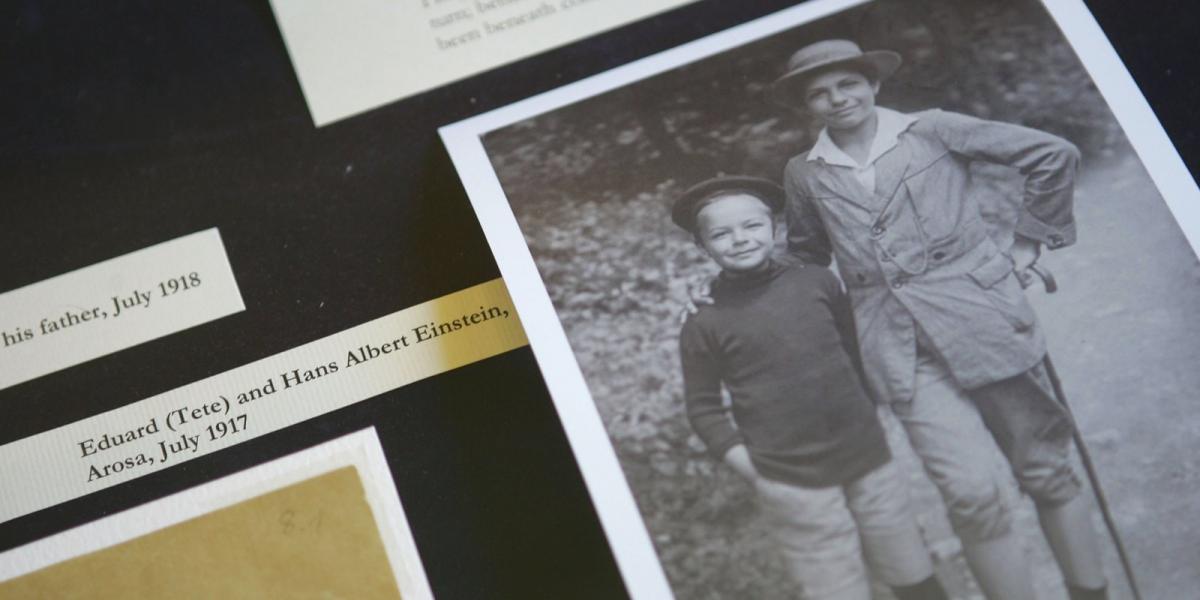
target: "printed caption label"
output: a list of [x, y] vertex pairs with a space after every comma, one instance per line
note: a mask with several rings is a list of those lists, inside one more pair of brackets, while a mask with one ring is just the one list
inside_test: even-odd
[[329, 2], [321, 0], [274, 0], [270, 1], [315, 124], [320, 126], [567, 43], [689, 3], [695, 0], [361, 0], [354, 2]]
[[496, 279], [397, 312], [255, 362], [83, 420], [0, 446], [0, 523], [178, 464], [329, 412], [423, 379], [527, 345], [527, 340], [502, 280]]
[[0, 390], [81, 363], [244, 310], [244, 305], [218, 231], [214, 228], [168, 241], [17, 289], [0, 294]]

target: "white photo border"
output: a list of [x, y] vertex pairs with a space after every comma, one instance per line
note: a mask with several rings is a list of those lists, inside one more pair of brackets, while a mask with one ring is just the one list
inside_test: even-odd
[[433, 600], [433, 595], [376, 430], [370, 427], [239, 472], [21, 546], [0, 554], [0, 581], [5, 581], [137, 538], [347, 466], [356, 468], [400, 593], [405, 600]]
[[[672, 597], [671, 589], [580, 368], [481, 139], [498, 129], [804, 24], [867, 3], [872, 0], [812, 0], [775, 13], [440, 129], [440, 134], [466, 190], [522, 322], [629, 593], [634, 599]], [[1194, 251], [1200, 252], [1200, 190], [1157, 118], [1083, 0], [1040, 0], [1064, 35], [1109, 106]]]

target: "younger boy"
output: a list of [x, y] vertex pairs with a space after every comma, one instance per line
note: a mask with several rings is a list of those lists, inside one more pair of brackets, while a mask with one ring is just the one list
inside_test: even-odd
[[[695, 185], [676, 201], [671, 215], [675, 223], [690, 233], [722, 270], [712, 289], [713, 304], [702, 308], [685, 322], [680, 338], [688, 420], [711, 452], [753, 484], [771, 521], [789, 569], [804, 598], [869, 600], [870, 592], [863, 561], [904, 600], [945, 598], [907, 502], [907, 492], [894, 466], [875, 407], [863, 387], [850, 307], [835, 275], [822, 267], [785, 266], [770, 258], [776, 241], [776, 215], [786, 204], [783, 188], [767, 180], [745, 177], [720, 177]], [[729, 406], [723, 401], [722, 385], [732, 397]]]

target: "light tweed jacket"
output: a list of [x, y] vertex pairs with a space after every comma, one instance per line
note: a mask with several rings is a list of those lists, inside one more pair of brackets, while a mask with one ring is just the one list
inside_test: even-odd
[[849, 168], [801, 155], [790, 160], [783, 176], [788, 198], [789, 250], [806, 262], [829, 265], [831, 252], [851, 297], [865, 370], [871, 387], [884, 400], [909, 400], [913, 394], [917, 326], [961, 387], [971, 389], [1021, 373], [1036, 364], [1045, 355], [1045, 341], [1034, 314], [1012, 270], [1011, 258], [990, 239], [980, 209], [981, 192], [973, 188], [968, 168], [972, 161], [986, 161], [1016, 168], [1025, 176], [1024, 201], [1014, 232], [1057, 250], [1075, 241], [1072, 202], [1079, 152], [1070, 142], [1038, 130], [933, 109], [912, 115], [917, 119], [897, 137], [897, 145], [876, 159], [875, 190], [866, 190]]

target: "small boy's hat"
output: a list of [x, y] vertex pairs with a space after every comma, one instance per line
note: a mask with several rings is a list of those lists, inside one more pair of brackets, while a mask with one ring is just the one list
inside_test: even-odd
[[873, 73], [876, 80], [882, 80], [892, 75], [902, 63], [902, 58], [898, 53], [886, 50], [876, 50], [864, 52], [855, 42], [842, 39], [830, 39], [808, 45], [793, 53], [787, 64], [786, 72], [771, 85], [769, 94], [772, 101], [783, 106], [792, 107], [797, 106], [798, 94], [802, 92], [808, 77], [818, 70], [836, 66], [850, 66]]
[[755, 177], [723, 175], [705, 180], [691, 187], [675, 200], [671, 215], [673, 222], [680, 227], [690, 232], [695, 232], [697, 213], [706, 205], [707, 201], [719, 196], [742, 193], [759, 198], [775, 213], [782, 211], [785, 205], [785, 192], [781, 186], [769, 180]]

